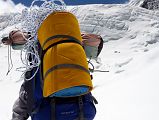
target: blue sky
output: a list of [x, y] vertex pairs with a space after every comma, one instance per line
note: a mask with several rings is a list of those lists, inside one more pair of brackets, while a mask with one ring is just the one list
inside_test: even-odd
[[[72, 5], [87, 4], [93, 4], [91, 3], [96, 4], [101, 4], [99, 3], [103, 4], [101, 3], [110, 4], [121, 4], [126, 2], [127, 1], [129, 0], [64, 0], [64, 2], [68, 5]], [[27, 6], [31, 6], [29, 5], [31, 4], [33, 0], [12, 0], [15, 4], [20, 3], [20, 2]]]

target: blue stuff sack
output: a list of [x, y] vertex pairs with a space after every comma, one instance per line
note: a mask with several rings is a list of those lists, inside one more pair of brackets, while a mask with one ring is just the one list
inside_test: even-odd
[[[91, 93], [88, 93], [88, 94], [81, 96], [80, 97], [82, 101], [82, 106], [78, 104], [80, 104], [79, 100], [79, 96], [77, 97], [59, 98], [56, 97], [52, 98], [48, 98], [44, 99], [40, 106], [38, 111], [37, 112], [37, 113], [32, 115], [32, 120], [52, 120], [51, 117], [52, 116], [53, 116], [55, 120], [79, 120], [79, 118], [82, 114], [82, 120], [93, 120], [96, 114], [96, 109], [94, 103], [94, 98]], [[52, 104], [52, 100], [54, 101]]]
[[[82, 112], [84, 119], [89, 120], [93, 120], [95, 116], [96, 112], [96, 109], [94, 105], [92, 96], [89, 92], [89, 94], [81, 96], [82, 102], [83, 102], [81, 107], [80, 108], [79, 97], [69, 98], [63, 98], [65, 99], [69, 99], [67, 100], [62, 100], [61, 103], [59, 99], [59, 104], [57, 99], [57, 101], [55, 113], [56, 113], [56, 119], [59, 120], [66, 120], [67, 117], [67, 120], [79, 120], [80, 112]], [[81, 111], [79, 110], [82, 109]], [[67, 102], [64, 102], [65, 101]]]

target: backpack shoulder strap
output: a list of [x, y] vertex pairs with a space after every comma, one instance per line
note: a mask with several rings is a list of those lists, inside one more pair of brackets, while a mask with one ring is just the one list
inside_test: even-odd
[[84, 120], [84, 114], [83, 101], [83, 96], [79, 96], [78, 98], [79, 110], [79, 120]]
[[49, 100], [51, 105], [51, 120], [56, 120], [56, 104], [65, 102], [68, 103], [73, 102], [77, 104], [78, 104], [79, 108], [79, 114], [77, 119], [75, 120], [85, 120], [84, 115], [84, 102], [86, 101], [90, 101], [96, 103], [94, 104], [98, 104], [98, 101], [94, 98], [96, 97], [93, 97], [91, 93], [88, 93], [88, 94], [80, 96], [72, 97], [60, 98], [62, 97], [52, 97], [48, 98], [51, 100]]
[[46, 44], [46, 43], [50, 41], [51, 40], [58, 38], [67, 38], [67, 40], [62, 40], [58, 42], [56, 42], [52, 44], [48, 47], [47, 48], [45, 51], [46, 51], [50, 48], [56, 45], [63, 43], [67, 43], [71, 42], [79, 44], [82, 46], [81, 42], [75, 38], [71, 36], [67, 35], [54, 35], [56, 36], [52, 36], [45, 40], [45, 41], [42, 46], [42, 49]]
[[84, 110], [83, 105], [83, 97], [85, 96], [76, 96], [78, 97], [73, 97], [72, 101], [70, 98], [57, 98], [56, 100], [56, 97], [49, 98], [51, 99], [51, 120], [56, 120], [56, 102], [58, 102], [58, 100], [61, 101], [68, 101], [69, 103], [69, 99], [71, 101], [77, 102], [78, 100], [79, 110], [79, 118], [76, 120], [84, 120], [84, 113], [83, 108]]
[[[27, 110], [30, 115], [33, 111], [33, 107], [35, 102], [34, 97], [34, 93], [35, 83], [35, 79], [33, 78], [30, 80], [25, 80], [23, 84], [22, 85], [27, 93]], [[30, 78], [32, 75], [31, 71], [27, 71], [25, 74], [26, 79], [27, 78]]]
[[56, 116], [55, 112], [57, 112], [55, 110], [56, 106], [55, 108], [56, 101], [55, 97], [52, 97], [51, 100], [51, 120], [56, 120]]

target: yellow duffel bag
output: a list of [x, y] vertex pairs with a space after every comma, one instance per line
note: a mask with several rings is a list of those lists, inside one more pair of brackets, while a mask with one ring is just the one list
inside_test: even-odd
[[44, 84], [43, 87], [43, 96], [46, 97], [50, 96], [67, 97], [77, 96], [80, 95], [85, 94], [91, 91], [93, 87], [88, 67], [88, 65], [85, 52], [81, 44], [82, 40], [78, 21], [74, 15], [68, 12], [54, 12], [48, 16], [42, 23], [38, 30], [38, 39], [43, 51], [42, 65], [43, 79]]

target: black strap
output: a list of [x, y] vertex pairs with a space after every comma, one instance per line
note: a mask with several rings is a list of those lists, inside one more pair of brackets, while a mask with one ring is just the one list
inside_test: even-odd
[[79, 97], [74, 97], [62, 98], [58, 97], [60, 98], [56, 97], [52, 97], [50, 98], [51, 100], [50, 99], [51, 109], [51, 120], [56, 120], [56, 103], [58, 103], [63, 102], [61, 103], [66, 102], [71, 102], [69, 101], [77, 102], [78, 100], [79, 108], [79, 119], [76, 120], [84, 120], [83, 105], [83, 96], [77, 96]]
[[56, 36], [52, 36], [47, 39], [42, 46], [42, 49], [45, 45], [45, 44], [51, 40], [55, 39], [56, 38], [69, 38], [66, 40], [62, 40], [54, 43], [50, 45], [44, 50], [42, 50], [41, 58], [43, 58], [43, 57], [47, 51], [48, 50], [54, 46], [59, 45], [57, 44], [68, 43], [76, 43], [82, 46], [81, 42], [77, 39], [71, 36], [67, 35], [54, 35]]
[[55, 112], [56, 107], [55, 105], [56, 103], [54, 96], [51, 100], [51, 120], [56, 120], [56, 110]]
[[42, 89], [43, 87], [43, 82], [44, 84], [43, 77], [44, 79], [43, 74], [43, 51], [39, 42], [38, 43], [38, 49], [39, 47], [38, 51], [40, 58], [41, 62], [39, 67], [40, 69], [40, 73], [41, 71], [40, 77], [42, 85]]
[[67, 68], [74, 68], [82, 70], [88, 73], [89, 74], [90, 74], [89, 70], [88, 70], [82, 66], [81, 65], [73, 64], [60, 64], [56, 65], [52, 67], [45, 73], [44, 78], [45, 79], [48, 74], [53, 71], [58, 69]]
[[[48, 101], [49, 100], [50, 100], [51, 106], [51, 120], [56, 120], [56, 104], [65, 103], [73, 102], [78, 103], [79, 107], [79, 115], [77, 119], [75, 120], [86, 120], [86, 118], [84, 118], [84, 101], [88, 100], [87, 99], [85, 95], [81, 95], [83, 96], [69, 97], [63, 97], [65, 98], [57, 97], [49, 97]], [[93, 98], [92, 94], [89, 99], [96, 104], [98, 104], [98, 102], [95, 98], [94, 96]]]
[[[76, 43], [82, 44], [81, 43], [78, 39], [77, 39], [71, 36], [67, 35], [54, 35], [56, 36], [52, 36], [45, 40], [45, 41], [42, 46], [43, 49], [45, 45], [45, 44], [51, 40], [58, 38], [68, 38], [69, 40], [76, 41]], [[61, 40], [64, 41], [66, 40]]]
[[79, 109], [79, 120], [84, 120], [84, 112], [83, 109], [84, 111], [83, 106], [83, 101], [82, 96], [80, 96], [78, 97]]
[[[35, 78], [34, 78], [30, 80], [29, 81], [25, 80], [22, 85], [21, 88], [21, 89], [25, 89], [24, 90], [20, 90], [20, 91], [24, 91], [25, 90], [27, 94], [27, 100], [26, 98], [27, 104], [26, 108], [28, 113], [31, 114], [35, 111], [37, 110], [34, 109], [33, 111], [34, 102], [35, 104], [34, 96], [35, 82]], [[32, 76], [31, 71], [27, 71], [25, 74], [26, 79], [27, 78], [30, 78]]]
[[97, 99], [93, 96], [92, 95], [92, 99], [95, 104], [99, 104], [98, 103]]
[[[57, 44], [68, 43], [76, 43], [82, 46], [81, 42], [77, 39], [71, 36], [67, 35], [57, 35], [50, 37], [47, 39], [46, 40], [42, 46], [43, 48], [47, 42], [56, 38], [69, 38], [66, 40], [62, 40], [54, 43], [49, 46], [44, 50], [41, 51], [41, 56], [40, 54], [41, 58], [41, 71], [43, 71], [43, 58], [45, 54], [47, 51], [48, 50], [54, 46], [59, 45]], [[48, 74], [49, 73], [55, 69], [60, 68], [56, 66], [53, 67], [47, 71], [47, 73], [43, 76], [42, 74], [42, 78], [45, 78]], [[84, 70], [85, 71], [90, 72], [88, 70], [83, 67], [84, 68], [81, 67], [77, 67]], [[60, 64], [59, 66], [61, 66]]]
[[47, 51], [48, 50], [52, 47], [58, 45], [58, 44], [67, 43], [76, 43], [82, 46], [80, 42], [77, 40], [73, 39], [70, 39], [66, 40], [62, 40], [54, 43], [49, 46], [44, 50], [43, 51], [43, 57], [44, 55]]
[[[29, 114], [33, 114], [32, 113], [37, 111], [37, 109], [33, 109], [34, 103], [35, 103], [34, 94], [35, 89], [36, 85], [36, 80], [34, 76], [32, 79], [28, 81], [29, 80], [25, 80], [22, 85], [22, 89], [23, 87], [27, 94], [27, 111]], [[30, 79], [32, 75], [36, 70], [38, 68], [34, 68], [30, 71], [28, 71], [25, 73], [25, 77], [26, 79]], [[28, 60], [30, 63], [31, 59], [32, 61], [31, 54], [29, 54]]]

